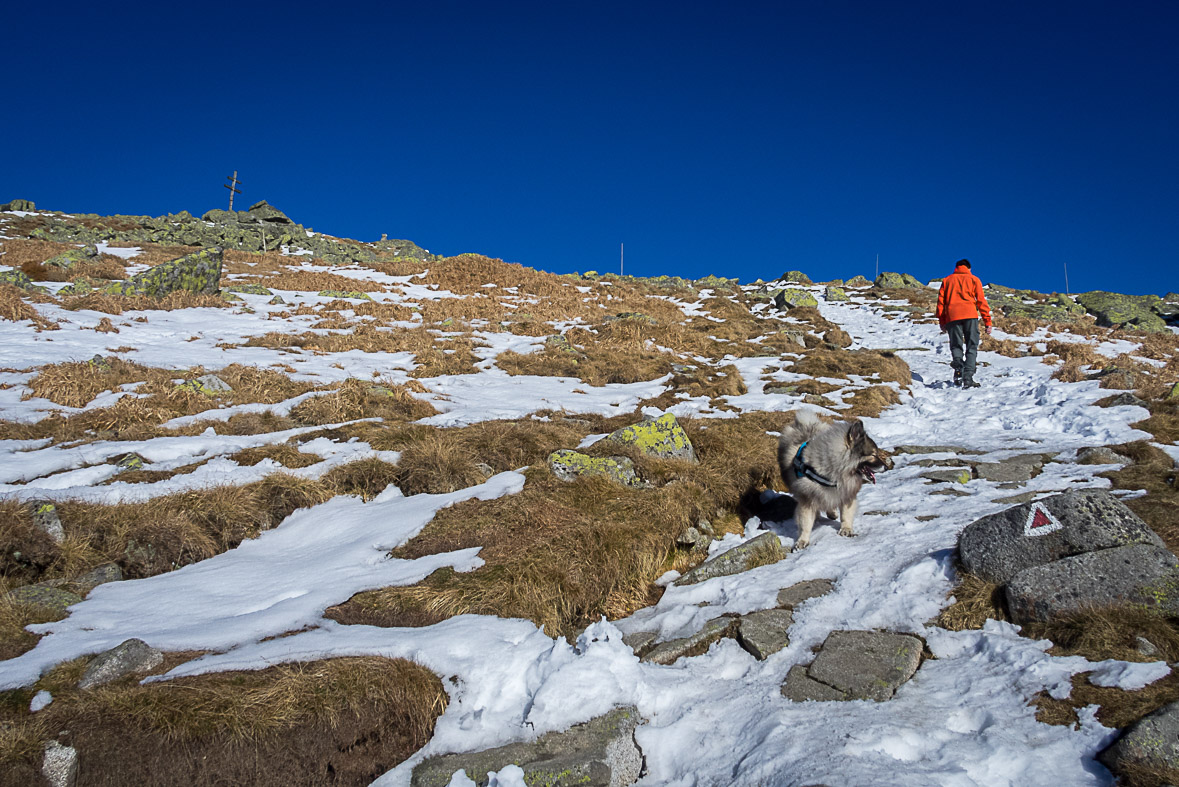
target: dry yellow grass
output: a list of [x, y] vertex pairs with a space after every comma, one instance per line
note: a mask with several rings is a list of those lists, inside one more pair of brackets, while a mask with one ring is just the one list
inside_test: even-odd
[[31, 320], [34, 324], [35, 330], [56, 329], [60, 327], [56, 322], [51, 321], [44, 317], [34, 308], [25, 301], [23, 291], [12, 285], [0, 282], [0, 319], [14, 321]]
[[128, 296], [93, 293], [81, 296], [66, 297], [63, 302], [63, 307], [70, 311], [87, 310], [118, 315], [125, 311], [174, 310], [193, 308], [231, 308], [232, 304], [215, 295], [206, 295], [185, 291], [175, 291], [161, 298], [145, 296]]
[[959, 584], [952, 590], [952, 596], [955, 600], [931, 622], [935, 625], [952, 631], [973, 630], [981, 629], [988, 619], [1003, 621], [1008, 620], [1002, 586], [988, 582], [976, 576], [959, 570]]
[[850, 375], [857, 375], [869, 379], [878, 379], [882, 382], [896, 382], [906, 389], [911, 383], [911, 373], [907, 363], [890, 351], [815, 349], [807, 352], [804, 357], [794, 363], [790, 371], [814, 377], [846, 378]]
[[325, 290], [372, 292], [380, 292], [386, 289], [385, 285], [372, 281], [354, 278], [326, 272], [310, 271], [295, 271], [289, 269], [279, 273], [250, 280], [250, 283], [256, 283], [271, 289], [306, 292], [317, 292]]

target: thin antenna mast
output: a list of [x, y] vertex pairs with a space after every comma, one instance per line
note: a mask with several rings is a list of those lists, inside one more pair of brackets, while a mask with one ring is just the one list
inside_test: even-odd
[[874, 279], [879, 277], [879, 252], [876, 256], [876, 268], [875, 275]]
[[620, 243], [620, 276], [622, 276], [624, 267], [624, 243]]
[[1069, 287], [1067, 269], [1067, 262], [1064, 262], [1064, 272], [1066, 288], [1066, 295], [1069, 295]]

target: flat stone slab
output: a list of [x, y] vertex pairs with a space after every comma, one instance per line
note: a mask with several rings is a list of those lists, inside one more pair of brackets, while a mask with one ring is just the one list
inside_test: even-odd
[[620, 787], [637, 782], [642, 770], [642, 754], [634, 740], [634, 732], [641, 720], [636, 707], [623, 707], [561, 733], [549, 733], [532, 742], [511, 744], [482, 752], [441, 755], [427, 759], [413, 769], [411, 787], [448, 787], [455, 771], [464, 770], [468, 777], [480, 785], [488, 784], [488, 773], [514, 764], [523, 769], [525, 784], [564, 787], [587, 785], [591, 787]]
[[959, 539], [961, 562], [967, 571], [987, 581], [1002, 584], [1024, 570], [1078, 554], [1137, 544], [1148, 544], [1162, 548], [1163, 542], [1149, 527], [1118, 499], [1100, 489], [1068, 492], [1013, 507], [973, 522], [964, 529]]
[[1179, 614], [1179, 559], [1165, 548], [1147, 543], [1080, 554], [1024, 570], [1010, 580], [1006, 588], [1008, 607], [1013, 621], [1019, 623], [1052, 621], [1088, 608], [1130, 608], [1170, 615]]
[[772, 563], [785, 557], [786, 553], [777, 536], [772, 532], [766, 532], [708, 560], [687, 572], [672, 583], [677, 586], [692, 585], [716, 577], [736, 574], [748, 570], [756, 563], [765, 564], [766, 558], [776, 556]]
[[782, 695], [795, 702], [812, 701], [845, 701], [849, 699], [845, 693], [809, 677], [806, 665], [794, 665], [789, 671], [781, 690]]
[[934, 482], [966, 484], [971, 481], [973, 477], [970, 469], [966, 468], [953, 469], [931, 470], [920, 474], [920, 477]]
[[819, 653], [808, 669], [808, 676], [845, 693], [849, 699], [867, 699], [883, 701], [891, 698], [899, 686], [911, 678], [920, 664], [924, 643], [917, 637], [889, 632], [863, 631], [834, 631], [828, 637]]
[[100, 654], [91, 661], [78, 684], [79, 689], [86, 689], [105, 684], [131, 674], [146, 672], [163, 662], [163, 654], [140, 639], [131, 638], [112, 649]]
[[914, 454], [947, 453], [966, 455], [978, 455], [982, 453], [980, 451], [959, 446], [917, 445], [907, 444], [897, 446], [893, 449], [893, 453]]
[[736, 634], [738, 643], [759, 661], [789, 646], [788, 628], [793, 624], [793, 613], [786, 609], [768, 609], [758, 611], [742, 616], [737, 623]]
[[81, 596], [63, 589], [46, 585], [39, 584], [18, 587], [9, 592], [10, 598], [14, 602], [31, 606], [43, 614], [53, 615], [60, 619], [68, 614], [67, 608], [82, 601]]
[[1162, 707], [1131, 725], [1121, 737], [1099, 755], [1098, 759], [1117, 775], [1129, 767], [1159, 767], [1179, 770], [1179, 701]]
[[1017, 484], [1026, 482], [1039, 474], [1042, 464], [1037, 458], [1033, 461], [1018, 461], [1011, 459], [993, 463], [977, 463], [973, 466], [976, 476], [983, 480], [1001, 483], [1013, 483]]
[[664, 665], [670, 665], [680, 658], [687, 656], [698, 655], [704, 652], [714, 643], [724, 637], [732, 635], [739, 621], [736, 617], [721, 616], [710, 620], [696, 633], [690, 636], [667, 641], [656, 645], [641, 657], [641, 661]]
[[834, 581], [830, 579], [820, 578], [804, 581], [780, 590], [777, 595], [777, 607], [790, 609], [810, 599], [826, 595], [834, 589]]

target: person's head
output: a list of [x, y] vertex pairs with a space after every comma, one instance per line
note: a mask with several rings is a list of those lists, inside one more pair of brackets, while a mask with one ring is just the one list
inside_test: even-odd
[[956, 262], [956, 267], [964, 267], [967, 269], [971, 269], [971, 264], [969, 260], [964, 258]]

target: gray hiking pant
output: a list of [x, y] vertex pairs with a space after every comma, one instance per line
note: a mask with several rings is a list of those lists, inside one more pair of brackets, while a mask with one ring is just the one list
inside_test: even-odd
[[952, 360], [951, 364], [954, 370], [961, 373], [961, 380], [964, 385], [973, 381], [976, 365], [976, 357], [980, 339], [978, 323], [978, 318], [970, 318], [951, 322], [947, 324], [947, 331], [949, 338]]

